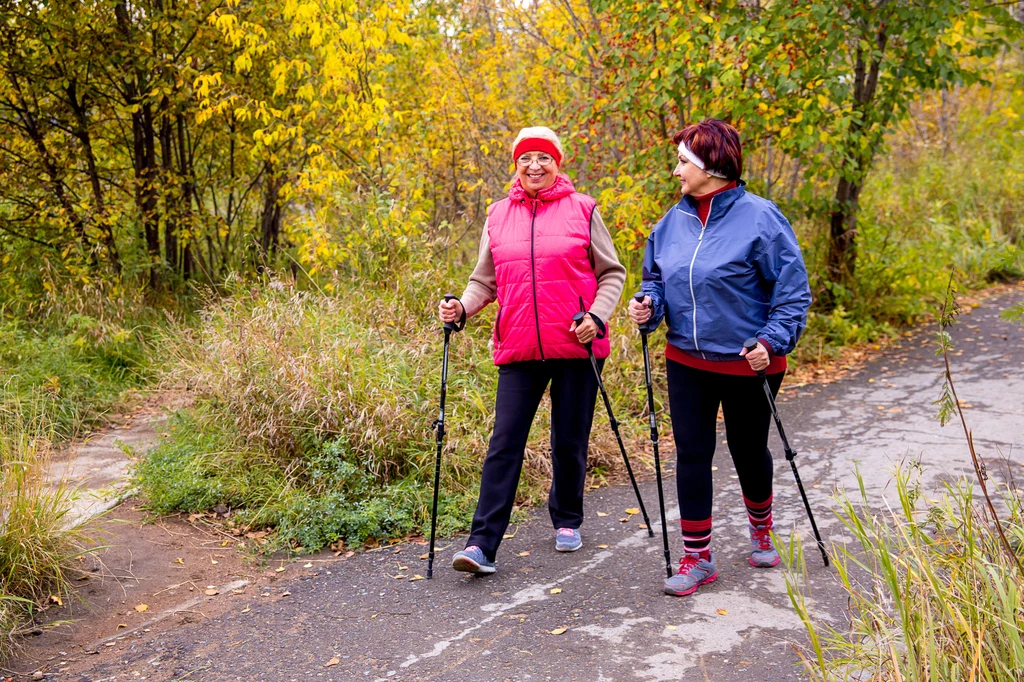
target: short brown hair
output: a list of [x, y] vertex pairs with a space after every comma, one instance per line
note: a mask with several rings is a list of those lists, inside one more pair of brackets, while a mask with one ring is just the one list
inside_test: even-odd
[[690, 125], [675, 134], [672, 139], [677, 146], [682, 141], [698, 157], [704, 162], [707, 170], [712, 170], [722, 174], [729, 180], [739, 180], [742, 175], [742, 152], [739, 133], [733, 126], [719, 119], [709, 118], [699, 123]]

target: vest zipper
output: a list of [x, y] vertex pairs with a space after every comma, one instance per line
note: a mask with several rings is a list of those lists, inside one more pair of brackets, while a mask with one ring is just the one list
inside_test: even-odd
[[502, 308], [499, 306], [497, 314], [497, 317], [495, 325], [496, 333], [496, 340], [500, 345], [501, 340], [501, 336], [500, 323], [502, 312]]
[[539, 310], [537, 300], [535, 257], [535, 221], [538, 203], [534, 200], [532, 209], [531, 226], [531, 279], [537, 337], [540, 360], [545, 361], [541, 339], [541, 332], [539, 320]]
[[707, 222], [702, 222], [702, 227], [698, 239], [698, 243], [691, 259], [689, 274], [689, 286], [693, 309], [693, 337], [696, 350], [701, 353], [701, 358], [706, 359], [704, 353], [700, 350], [697, 331], [697, 305], [693, 288], [693, 266], [703, 239], [707, 223], [710, 219], [711, 212], [713, 208], [713, 201], [715, 197], [712, 197], [709, 206]]

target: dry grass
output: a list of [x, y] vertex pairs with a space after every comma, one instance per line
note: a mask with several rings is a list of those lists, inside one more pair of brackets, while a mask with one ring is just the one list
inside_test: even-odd
[[45, 397], [28, 402], [0, 392], [0, 519], [0, 659], [5, 659], [16, 645], [19, 633], [38, 608], [69, 597], [75, 561], [86, 541], [79, 530], [68, 528], [67, 517], [75, 493], [65, 485], [50, 485], [44, 477], [50, 457], [53, 431], [47, 415]]

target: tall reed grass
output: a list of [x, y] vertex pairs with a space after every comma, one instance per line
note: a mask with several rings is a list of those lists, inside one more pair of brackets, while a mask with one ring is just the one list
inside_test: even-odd
[[[1014, 560], [1005, 552], [984, 506], [975, 500], [971, 482], [963, 479], [948, 483], [938, 499], [927, 499], [910, 470], [902, 469], [895, 474], [898, 507], [873, 508], [861, 482], [859, 502], [843, 496], [837, 513], [854, 542], [833, 551], [836, 575], [849, 600], [849, 622], [837, 627], [817, 620], [801, 577], [804, 558], [798, 540], [791, 541], [786, 554], [788, 591], [792, 603], [811, 636], [804, 665], [812, 680], [902, 681], [919, 682], [973, 680], [999, 682], [1024, 679], [1024, 580]], [[1018, 494], [1004, 487], [1002, 499], [1008, 512], [1002, 522], [1018, 555], [1024, 552], [1024, 519]]]

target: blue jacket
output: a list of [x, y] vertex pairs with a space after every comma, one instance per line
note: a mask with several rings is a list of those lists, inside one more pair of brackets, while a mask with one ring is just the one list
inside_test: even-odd
[[642, 291], [652, 299], [652, 329], [665, 317], [668, 327], [667, 340], [675, 347], [708, 360], [736, 360], [746, 338], [755, 337], [768, 341], [774, 354], [783, 355], [792, 351], [805, 327], [811, 296], [806, 269], [792, 227], [774, 203], [747, 192], [742, 181], [738, 187], [712, 197], [706, 226], [700, 225], [696, 201], [687, 195], [662, 218], [648, 237], [644, 261]]

